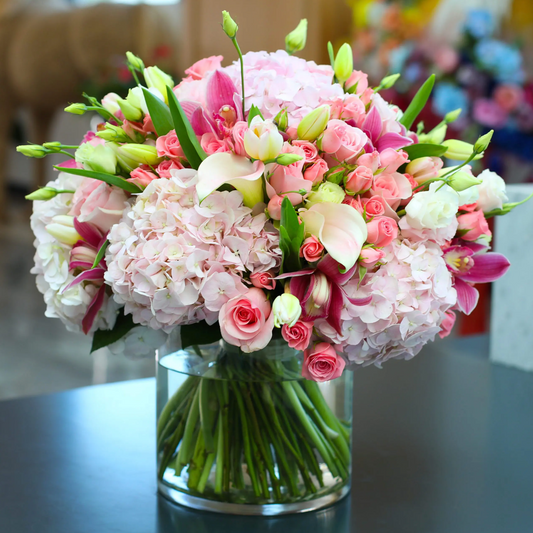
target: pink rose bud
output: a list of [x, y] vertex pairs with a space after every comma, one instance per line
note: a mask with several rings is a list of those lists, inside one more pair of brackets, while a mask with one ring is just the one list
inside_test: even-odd
[[418, 158], [409, 163], [406, 168], [406, 173], [412, 176], [417, 183], [421, 184], [430, 179], [437, 177], [443, 165], [442, 159], [435, 157], [431, 157], [426, 157]]
[[292, 143], [293, 146], [297, 146], [303, 149], [305, 159], [305, 163], [311, 163], [315, 162], [318, 156], [318, 150], [316, 146], [312, 142], [304, 140], [294, 140]]
[[329, 154], [334, 154], [337, 160], [346, 162], [352, 164], [359, 155], [364, 147], [368, 143], [368, 138], [364, 132], [358, 128], [351, 126], [342, 120], [333, 119], [329, 121], [328, 125], [319, 142], [319, 146], [321, 150]]
[[374, 196], [370, 198], [363, 198], [361, 201], [366, 210], [367, 216], [372, 217], [381, 216], [385, 214], [386, 208], [386, 202], [384, 198], [380, 196]]
[[268, 290], [273, 290], [275, 287], [276, 281], [273, 277], [272, 273], [267, 271], [268, 272], [256, 272], [250, 275], [250, 280], [255, 287]]
[[281, 206], [284, 198], [278, 195], [274, 195], [270, 200], [267, 207], [268, 213], [273, 220], [281, 220]]
[[324, 247], [315, 236], [311, 236], [304, 240], [300, 249], [300, 257], [304, 257], [310, 263], [318, 261], [322, 256], [324, 249]]
[[368, 269], [372, 268], [385, 256], [385, 252], [383, 250], [371, 248], [363, 248], [360, 255], [359, 259], [359, 263], [364, 267]]
[[142, 188], [146, 188], [149, 184], [149, 183], [155, 179], [158, 179], [158, 176], [149, 170], [151, 168], [145, 165], [141, 165], [141, 166], [135, 169], [130, 173], [130, 177], [126, 181], [134, 183]]
[[286, 324], [282, 326], [281, 332], [284, 339], [288, 344], [289, 347], [303, 352], [308, 346], [312, 335], [313, 327], [313, 323], [311, 322], [298, 321], [291, 327]]
[[358, 166], [355, 170], [348, 174], [345, 184], [345, 189], [350, 192], [357, 193], [361, 193], [367, 190], [371, 187], [373, 179], [373, 175], [371, 170], [364, 166]]
[[368, 75], [362, 71], [354, 70], [348, 79], [345, 83], [345, 90], [351, 93], [359, 95], [363, 94], [368, 87]]
[[475, 203], [465, 204], [459, 207], [459, 211], [464, 211], [469, 213], [474, 211], [477, 209], [478, 205], [478, 203], [477, 202], [473, 202]]
[[456, 320], [456, 314], [452, 311], [447, 311], [443, 320], [441, 324], [441, 330], [438, 334], [440, 338], [444, 338], [448, 336], [451, 332]]
[[364, 211], [364, 207], [362, 202], [361, 197], [357, 196], [358, 197], [353, 197], [349, 195], [346, 195], [342, 203], [348, 205], [349, 205], [355, 209], [362, 215], [363, 215]]
[[165, 156], [174, 159], [185, 158], [184, 153], [182, 149], [176, 134], [174, 130], [171, 130], [167, 135], [161, 136], [156, 140], [157, 155], [161, 157]]
[[400, 150], [395, 150], [391, 148], [387, 148], [380, 153], [380, 168], [382, 168], [388, 173], [396, 172], [399, 168], [401, 166], [406, 163], [410, 159], [406, 151]]
[[304, 352], [304, 360], [302, 370], [303, 377], [309, 380], [320, 382], [328, 381], [337, 378], [341, 376], [345, 367], [345, 362], [343, 358], [339, 356], [333, 347], [328, 343], [322, 342], [309, 349]]
[[171, 172], [173, 170], [178, 170], [184, 168], [182, 164], [178, 161], [164, 160], [155, 168], [160, 178], [164, 178], [168, 179], [172, 177]]
[[396, 222], [392, 218], [384, 216], [379, 216], [372, 219], [367, 225], [367, 229], [368, 233], [367, 242], [380, 247], [388, 246], [398, 235], [398, 227]]
[[233, 127], [231, 133], [233, 141], [235, 153], [241, 156], [246, 156], [246, 151], [244, 147], [244, 136], [248, 128], [247, 122], [243, 121], [237, 121]]
[[328, 166], [326, 162], [322, 159], [318, 158], [315, 163], [309, 166], [304, 172], [304, 178], [309, 181], [310, 181], [315, 185], [321, 183], [323, 179], [324, 174], [328, 171]]
[[483, 235], [491, 235], [490, 229], [482, 211], [476, 211], [464, 214], [457, 217], [458, 223], [458, 229], [462, 234], [461, 238], [467, 241], [474, 241], [478, 239]]

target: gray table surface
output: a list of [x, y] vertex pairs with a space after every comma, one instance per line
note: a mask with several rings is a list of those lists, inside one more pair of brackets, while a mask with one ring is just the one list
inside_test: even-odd
[[84, 388], [51, 395], [0, 402], [0, 533], [77, 533], [262, 532], [455, 533], [529, 533], [533, 531], [533, 374], [489, 363], [487, 338], [469, 338], [435, 343], [410, 362], [390, 362], [381, 370], [370, 368], [358, 370], [355, 375], [354, 414], [353, 478], [351, 495], [335, 506], [319, 512], [271, 519], [199, 513], [175, 506], [156, 495], [154, 430], [155, 420], [155, 381], [151, 379]]

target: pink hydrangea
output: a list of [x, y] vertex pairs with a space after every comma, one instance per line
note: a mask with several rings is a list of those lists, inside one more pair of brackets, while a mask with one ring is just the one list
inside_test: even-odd
[[132, 314], [134, 322], [156, 329], [171, 330], [174, 326], [193, 323], [205, 319], [210, 325], [217, 321], [220, 309], [228, 300], [246, 292], [248, 275], [280, 268], [279, 233], [271, 226], [264, 214], [253, 216], [251, 210], [243, 205], [241, 192], [213, 192], [200, 205], [196, 194], [197, 173], [193, 169], [173, 170], [171, 179], [153, 180], [125, 214], [122, 222], [114, 226], [109, 235], [110, 244], [106, 256], [108, 270], [104, 278], [112, 288], [116, 302], [125, 305], [125, 312]]

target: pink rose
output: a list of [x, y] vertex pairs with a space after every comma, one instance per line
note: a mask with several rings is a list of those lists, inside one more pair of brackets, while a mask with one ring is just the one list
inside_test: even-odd
[[204, 133], [201, 138], [200, 144], [203, 150], [209, 155], [216, 153], [227, 152], [232, 152], [232, 147], [230, 141], [225, 139], [220, 139], [213, 133]]
[[350, 89], [356, 85], [355, 94], [360, 96], [365, 92], [368, 87], [368, 75], [361, 71], [354, 70], [348, 79], [345, 83], [345, 88], [346, 90]]
[[263, 290], [256, 288], [250, 288], [246, 294], [235, 297], [227, 301], [221, 308], [219, 314], [219, 323], [223, 339], [230, 344], [241, 348], [242, 352], [249, 353], [262, 349], [271, 341], [274, 324], [274, 317], [271, 311], [271, 306]]
[[305, 180], [311, 181], [315, 185], [321, 183], [324, 175], [329, 169], [326, 161], [321, 158], [318, 158], [315, 163], [311, 165], [305, 170], [303, 175]]
[[371, 195], [381, 195], [393, 209], [396, 209], [399, 205], [402, 199], [406, 199], [412, 196], [412, 189], [409, 180], [402, 174], [396, 172], [391, 174], [387, 173], [380, 174], [374, 177], [374, 182], [371, 191]]
[[269, 216], [274, 220], [281, 220], [281, 207], [284, 197], [278, 195], [274, 195], [269, 201], [267, 208]]
[[369, 189], [372, 185], [373, 180], [373, 176], [372, 171], [368, 168], [364, 166], [358, 166], [355, 170], [348, 174], [345, 185], [345, 189], [350, 192], [356, 193], [360, 193], [365, 191]]
[[360, 166], [364, 166], [370, 169], [374, 173], [377, 171], [381, 164], [380, 159], [380, 153], [377, 151], [375, 151], [370, 153], [366, 153], [360, 156], [357, 160], [357, 164]]
[[368, 269], [372, 268], [385, 256], [385, 252], [383, 250], [371, 248], [363, 248], [360, 255], [359, 259], [359, 263], [364, 267]]
[[168, 160], [164, 160], [155, 168], [160, 178], [170, 179], [172, 177], [171, 172], [173, 170], [177, 170], [185, 168], [179, 161]]
[[332, 154], [340, 161], [353, 163], [359, 155], [368, 141], [366, 134], [358, 128], [348, 125], [345, 121], [334, 119], [329, 121], [326, 129], [320, 141], [320, 149], [328, 154]]
[[330, 105], [330, 115], [331, 119], [354, 120], [360, 120], [365, 114], [365, 106], [359, 97], [349, 93], [344, 99], [338, 98], [327, 103]]
[[215, 70], [221, 67], [221, 63], [224, 57], [220, 55], [218, 56], [211, 56], [207, 58], [202, 59], [194, 63], [192, 66], [185, 70], [185, 74], [189, 76], [194, 80], [199, 80], [203, 78], [207, 73]]
[[294, 140], [292, 143], [293, 146], [298, 146], [303, 150], [305, 158], [305, 163], [311, 163], [317, 160], [318, 155], [318, 151], [315, 145], [309, 141], [303, 140]]
[[313, 323], [301, 321], [297, 321], [291, 328], [287, 324], [283, 324], [281, 332], [284, 339], [288, 344], [289, 347], [300, 351], [306, 350], [310, 341], [313, 329]]
[[447, 311], [443, 320], [441, 324], [441, 330], [438, 334], [441, 339], [447, 337], [451, 332], [456, 320], [456, 314], [452, 311]]
[[469, 241], [474, 241], [483, 235], [491, 235], [490, 229], [482, 211], [474, 211], [459, 216], [457, 217], [458, 223], [458, 231], [465, 232], [461, 237], [463, 239]]
[[80, 222], [89, 222], [95, 225], [105, 234], [112, 226], [120, 221], [127, 199], [125, 192], [121, 189], [107, 185], [107, 184], [98, 180], [90, 179], [85, 179], [75, 193], [72, 200], [72, 206], [68, 214], [78, 218]]
[[310, 263], [318, 261], [322, 256], [324, 250], [324, 246], [320, 242], [315, 236], [311, 236], [304, 240], [300, 249], [300, 257], [304, 257]]
[[372, 219], [367, 225], [367, 229], [368, 233], [367, 242], [375, 245], [379, 247], [387, 246], [392, 243], [393, 240], [397, 238], [398, 234], [398, 227], [396, 222], [391, 218], [384, 216], [379, 216]]
[[244, 146], [244, 135], [248, 129], [248, 124], [244, 121], [237, 121], [233, 127], [231, 132], [234, 145], [234, 149], [236, 154], [242, 156], [247, 157], [247, 155]]
[[385, 214], [386, 210], [386, 202], [383, 197], [379, 196], [374, 196], [370, 198], [362, 198], [362, 205], [366, 208], [366, 212], [368, 216], [372, 217], [381, 216]]
[[276, 287], [276, 281], [273, 277], [272, 273], [267, 271], [268, 272], [256, 272], [250, 275], [250, 280], [253, 286], [261, 289], [272, 290]]
[[334, 348], [329, 343], [322, 342], [317, 344], [312, 348], [305, 351], [302, 372], [303, 377], [307, 379], [320, 382], [327, 381], [338, 378], [342, 375], [345, 365], [344, 359], [338, 355]]
[[477, 202], [473, 202], [475, 203], [465, 204], [459, 207], [458, 211], [472, 212], [476, 210], [478, 206]]
[[497, 104], [506, 112], [511, 112], [517, 109], [524, 99], [524, 90], [519, 86], [511, 84], [504, 84], [497, 87], [494, 92], [494, 98]]
[[409, 161], [409, 157], [407, 153], [403, 150], [395, 150], [391, 148], [387, 148], [379, 154], [380, 162], [380, 168], [384, 168], [387, 173], [391, 173], [396, 172], [398, 168]]
[[181, 158], [185, 158], [183, 151], [181, 147], [175, 131], [171, 130], [167, 135], [161, 136], [157, 138], [156, 145], [157, 153], [159, 157], [165, 156], [175, 160]]
[[145, 165], [141, 165], [135, 169], [130, 173], [130, 177], [126, 180], [135, 184], [142, 188], [146, 188], [149, 184], [149, 183], [155, 179], [159, 179], [157, 175], [150, 171], [150, 167]]

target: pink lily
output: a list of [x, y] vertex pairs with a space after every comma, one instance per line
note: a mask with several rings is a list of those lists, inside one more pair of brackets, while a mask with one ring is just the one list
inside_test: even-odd
[[487, 247], [473, 243], [466, 245], [456, 244], [444, 249], [444, 259], [448, 269], [454, 276], [454, 286], [457, 292], [457, 307], [468, 316], [476, 306], [479, 298], [479, 292], [474, 288], [473, 283], [485, 283], [494, 281], [504, 275], [510, 266], [509, 261], [503, 255], [496, 253], [486, 253]]
[[394, 132], [383, 132], [383, 121], [377, 107], [373, 106], [362, 124], [361, 128], [371, 141], [367, 146], [366, 152], [372, 152], [374, 148], [379, 152], [381, 152], [388, 148], [395, 150], [405, 147], [413, 143], [412, 139], [408, 137], [406, 129], [402, 126], [402, 134]]
[[284, 274], [275, 279], [281, 279], [290, 278], [290, 292], [299, 299], [302, 309], [301, 320], [311, 322], [318, 318], [323, 318], [340, 334], [342, 333], [341, 322], [341, 314], [345, 298], [355, 305], [362, 306], [367, 305], [373, 300], [371, 296], [359, 299], [350, 298], [342, 287], [353, 277], [357, 264], [347, 271], [341, 274], [342, 266], [327, 253], [322, 260], [318, 263], [316, 269], [310, 269]]
[[[104, 274], [107, 268], [105, 261], [103, 258], [95, 268], [93, 268], [93, 263], [99, 250], [104, 243], [106, 238], [98, 228], [92, 224], [87, 222], [81, 222], [76, 218], [74, 218], [74, 227], [83, 240], [78, 241], [74, 246], [71, 252], [71, 260], [69, 264], [69, 270], [82, 270], [64, 290], [65, 291], [74, 286], [84, 281], [89, 281], [100, 287], [89, 305], [82, 321], [82, 329], [85, 334], [88, 334], [93, 324], [98, 312], [103, 305], [105, 294]], [[93, 262], [85, 260], [93, 257]]]

